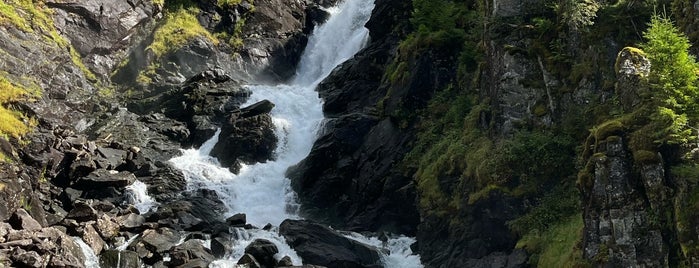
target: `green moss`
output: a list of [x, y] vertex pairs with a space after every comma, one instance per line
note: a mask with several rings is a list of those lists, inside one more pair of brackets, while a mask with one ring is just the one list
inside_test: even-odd
[[624, 47], [618, 54], [615, 63], [615, 71], [617, 74], [620, 70], [621, 60], [621, 56], [624, 52], [629, 53], [631, 58], [636, 62], [641, 62], [641, 59], [647, 57], [646, 53], [642, 50], [638, 48], [632, 47]]
[[651, 151], [641, 150], [637, 150], [639, 151], [634, 151], [633, 154], [634, 163], [639, 165], [652, 164], [660, 163], [662, 161], [661, 160], [657, 152]]
[[6, 78], [0, 77], [0, 136], [19, 138], [29, 132], [36, 124], [36, 122], [28, 118], [21, 113], [10, 109], [11, 104], [19, 101], [26, 100], [29, 92], [22, 86], [13, 84], [8, 80]]
[[532, 112], [535, 116], [540, 117], [545, 115], [548, 114], [548, 107], [544, 104], [538, 104], [533, 107]]
[[198, 8], [191, 7], [189, 8], [166, 12], [165, 17], [161, 25], [155, 30], [153, 37], [153, 41], [148, 47], [158, 59], [166, 53], [171, 52], [185, 45], [194, 38], [199, 37], [204, 37], [214, 44], [218, 44], [218, 40], [198, 22], [196, 15], [200, 12]]
[[582, 260], [582, 253], [579, 247], [582, 237], [583, 222], [581, 214], [577, 214], [555, 221], [559, 223], [551, 227], [548, 231], [542, 232], [533, 231], [522, 237], [515, 247], [524, 249], [531, 254], [530, 265], [537, 267], [584, 267], [591, 266]]

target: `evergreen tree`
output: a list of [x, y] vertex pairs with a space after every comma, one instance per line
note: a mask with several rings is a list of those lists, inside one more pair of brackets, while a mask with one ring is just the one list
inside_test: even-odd
[[699, 106], [697, 102], [699, 98], [697, 86], [697, 64], [695, 58], [689, 54], [690, 42], [673, 24], [670, 19], [660, 16], [654, 16], [651, 20], [649, 27], [644, 33], [645, 43], [640, 46], [646, 53], [651, 63], [651, 72], [649, 78], [651, 89], [651, 104], [658, 108], [650, 116], [656, 123], [660, 123], [659, 141], [671, 143], [684, 143], [692, 139], [692, 125], [696, 124], [699, 117]]

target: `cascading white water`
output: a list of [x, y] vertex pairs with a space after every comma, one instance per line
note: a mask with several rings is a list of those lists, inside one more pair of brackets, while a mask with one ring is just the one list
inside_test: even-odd
[[[219, 132], [198, 149], [183, 150], [183, 156], [171, 159], [172, 164], [184, 172], [190, 189], [206, 188], [215, 190], [228, 208], [227, 216], [239, 213], [246, 213], [248, 223], [261, 227], [269, 223], [277, 227], [285, 219], [298, 218], [298, 205], [285, 173], [288, 167], [297, 163], [307, 156], [311, 149], [323, 118], [322, 101], [315, 90], [316, 86], [340, 64], [354, 55], [365, 45], [368, 39], [368, 30], [363, 26], [368, 20], [374, 7], [373, 0], [346, 0], [337, 7], [329, 10], [332, 14], [326, 23], [316, 28], [301, 59], [295, 78], [288, 85], [261, 85], [247, 86], [254, 93], [244, 106], [266, 99], [272, 102], [276, 105], [271, 114], [279, 141], [275, 152], [276, 160], [250, 165], [244, 165], [237, 175], [220, 166], [217, 160], [209, 155], [213, 147], [218, 141]], [[215, 262], [211, 267], [226, 267], [243, 255], [244, 249], [248, 244], [258, 238], [266, 239], [276, 244], [284, 254], [278, 254], [277, 259], [289, 254], [295, 266], [300, 265], [301, 260], [277, 233], [260, 230], [250, 231], [237, 230], [243, 238], [237, 241], [233, 246], [233, 251], [228, 259]], [[383, 259], [386, 267], [422, 267], [417, 256], [409, 252], [410, 238], [400, 238], [388, 242], [404, 248], [392, 248], [388, 245], [371, 244], [392, 250]], [[398, 256], [403, 256], [401, 261], [391, 261]]]
[[128, 203], [134, 205], [138, 210], [141, 215], [149, 211], [153, 208], [157, 206], [158, 204], [152, 197], [148, 195], [147, 189], [147, 185], [140, 181], [136, 180], [134, 183], [126, 187], [126, 198]]
[[84, 266], [87, 268], [99, 268], [99, 259], [94, 252], [91, 247], [86, 244], [82, 238], [78, 237], [72, 237], [72, 238], [76, 244], [78, 244], [81, 250], [81, 251], [85, 257], [85, 261]]

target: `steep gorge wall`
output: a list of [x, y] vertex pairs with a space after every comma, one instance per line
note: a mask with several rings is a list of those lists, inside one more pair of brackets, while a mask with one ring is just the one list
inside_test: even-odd
[[[376, 52], [378, 37], [366, 50], [334, 73], [335, 77], [349, 77], [351, 82], [339, 83], [330, 78], [319, 89], [326, 101], [325, 114], [332, 119], [308, 158], [292, 171], [292, 179], [309, 216], [334, 220], [338, 225], [359, 230], [394, 230], [417, 234], [422, 261], [429, 267], [519, 267], [528, 265], [545, 267], [580, 266], [691, 266], [694, 262], [691, 225], [697, 218], [691, 212], [693, 190], [691, 161], [679, 157], [693, 148], [691, 143], [680, 146], [651, 146], [645, 159], [632, 137], [644, 124], [609, 123], [637, 110], [645, 95], [637, 93], [648, 82], [633, 73], [649, 70], [635, 54], [619, 54], [626, 46], [638, 46], [655, 7], [653, 2], [559, 1], [555, 7], [544, 1], [413, 1], [411, 18], [393, 26], [394, 33], [401, 41], [391, 43], [388, 56]], [[675, 12], [671, 15], [694, 42], [695, 7], [682, 1], [660, 1]], [[413, 206], [393, 206], [390, 198], [405, 203], [414, 197]], [[369, 81], [361, 80], [356, 65], [363, 65]], [[383, 218], [375, 217], [374, 207], [381, 207]], [[362, 55], [379, 55], [370, 63]], [[397, 196], [388, 186], [400, 186]], [[396, 227], [395, 221], [415, 224]]]

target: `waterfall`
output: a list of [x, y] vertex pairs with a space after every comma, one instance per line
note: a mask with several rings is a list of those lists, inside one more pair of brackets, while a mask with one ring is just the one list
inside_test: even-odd
[[[246, 213], [248, 223], [261, 227], [269, 223], [277, 227], [286, 219], [298, 219], [298, 204], [289, 179], [284, 176], [289, 166], [296, 164], [308, 155], [316, 138], [323, 119], [322, 102], [315, 90], [317, 85], [340, 64], [350, 58], [366, 45], [369, 38], [368, 31], [364, 26], [368, 20], [374, 7], [373, 0], [346, 0], [337, 7], [330, 9], [331, 16], [325, 24], [316, 27], [302, 56], [295, 76], [288, 85], [251, 85], [247, 87], [254, 93], [243, 107], [265, 99], [272, 101], [276, 105], [271, 114], [279, 142], [275, 152], [276, 160], [250, 165], [243, 165], [239, 174], [231, 174], [227, 168], [221, 167], [216, 159], [208, 155], [218, 140], [219, 131], [199, 149], [183, 150], [183, 155], [170, 160], [173, 165], [183, 171], [188, 182], [189, 189], [205, 188], [215, 190], [228, 208], [227, 216], [239, 213]], [[245, 247], [257, 238], [262, 238], [272, 241], [287, 255], [291, 257], [294, 265], [301, 265], [301, 260], [277, 233], [259, 230], [237, 234], [244, 238], [233, 244], [233, 251], [227, 259], [215, 262], [211, 267], [226, 267], [243, 255]], [[369, 244], [392, 250], [382, 258], [386, 267], [422, 267], [417, 256], [409, 250], [410, 238], [397, 238], [388, 244]], [[395, 261], [397, 256], [403, 256], [405, 260]], [[276, 258], [282, 258], [281, 253]]]
[[76, 244], [80, 247], [81, 251], [85, 257], [85, 261], [84, 266], [87, 268], [99, 268], [99, 259], [94, 252], [91, 247], [86, 244], [82, 238], [78, 237], [72, 237], [72, 238]]
[[134, 183], [126, 187], [126, 192], [127, 202], [137, 208], [140, 214], [143, 214], [149, 211], [158, 205], [156, 201], [152, 197], [148, 195], [147, 190], [147, 185], [140, 181], [136, 180]]

